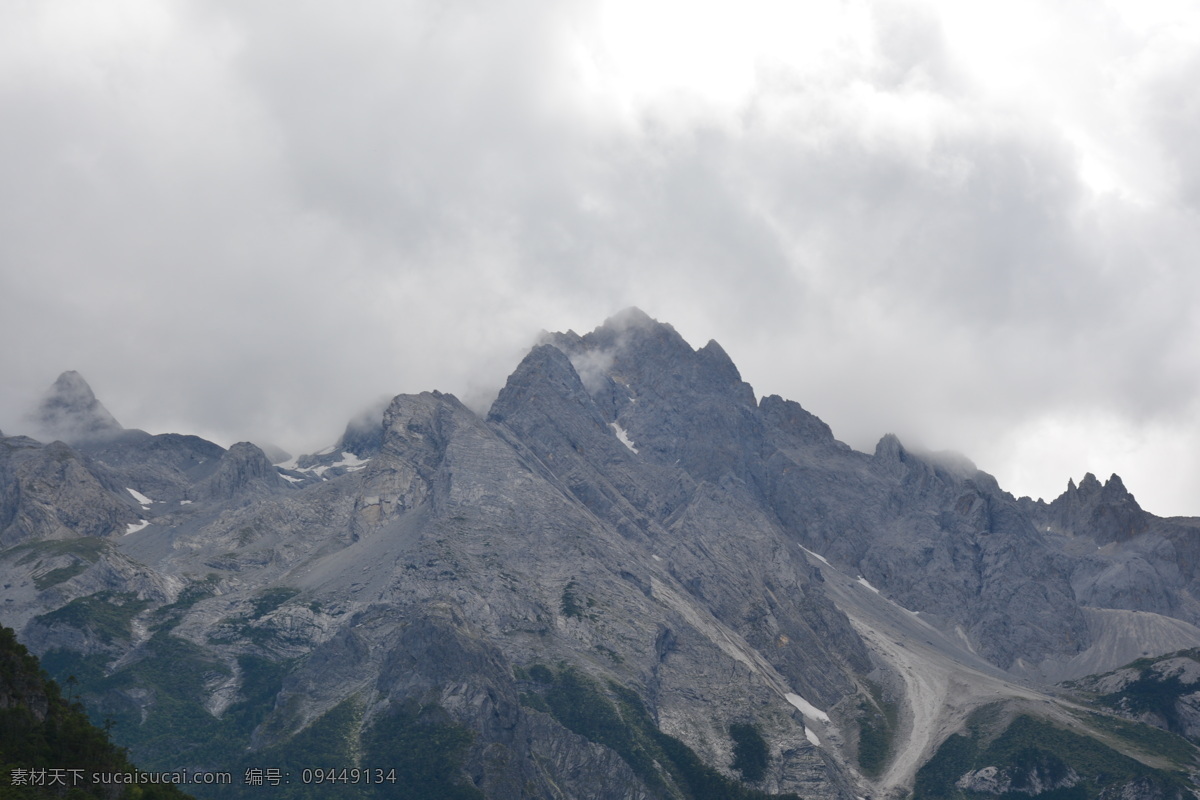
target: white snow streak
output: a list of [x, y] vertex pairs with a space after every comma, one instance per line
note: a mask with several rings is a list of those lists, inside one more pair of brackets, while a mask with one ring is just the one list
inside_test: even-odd
[[616, 422], [611, 422], [610, 425], [619, 441], [632, 452], [638, 454], [638, 449], [630, 439], [625, 429]]
[[360, 459], [356, 454], [346, 451], [342, 452], [342, 460], [334, 464], [335, 467], [344, 467], [348, 471], [356, 471], [364, 468], [369, 463], [370, 459]]
[[820, 741], [818, 737], [814, 731], [806, 726], [805, 729], [805, 735], [809, 742], [815, 746], [820, 747], [821, 745]]
[[361, 470], [369, 463], [370, 459], [360, 459], [353, 453], [347, 451], [342, 453], [342, 459], [330, 465], [323, 465], [313, 468], [305, 470], [297, 470], [310, 472], [318, 476], [323, 477], [326, 471], [333, 468], [340, 467], [345, 468], [345, 471], [350, 472]]
[[798, 694], [790, 693], [785, 693], [785, 699], [802, 713], [805, 717], [818, 720], [826, 724], [830, 724], [830, 717], [823, 711], [814, 706]]
[[131, 488], [127, 487], [127, 491], [131, 494], [138, 503], [147, 507], [155, 501]]
[[808, 549], [800, 546], [802, 550], [806, 553], [814, 557], [820, 561], [828, 566], [831, 566], [827, 559], [823, 556]]
[[150, 524], [148, 521], [143, 520], [138, 523], [131, 523], [127, 525], [127, 529], [124, 535], [128, 535], [134, 533], [143, 529]]
[[858, 576], [856, 580], [860, 584], [877, 594], [881, 594], [879, 590], [868, 582], [864, 577]]

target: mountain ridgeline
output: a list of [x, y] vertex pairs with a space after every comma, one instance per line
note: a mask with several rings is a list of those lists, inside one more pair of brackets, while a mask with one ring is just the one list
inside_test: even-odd
[[[267, 769], [277, 798], [354, 797], [587, 799], [1104, 797], [1129, 800], [1195, 797], [1197, 754], [1190, 690], [1193, 669], [1103, 680], [1129, 663], [1200, 648], [1200, 522], [1144, 512], [1116, 475], [1103, 484], [1090, 474], [1051, 503], [1015, 498], [963, 457], [917, 452], [889, 434], [868, 454], [841, 444], [827, 425], [791, 400], [757, 396], [716, 341], [694, 350], [674, 329], [631, 308], [587, 334], [549, 333], [516, 367], [485, 417], [439, 391], [396, 397], [386, 408], [355, 418], [334, 448], [275, 464], [253, 443], [223, 448], [197, 437], [123, 429], [74, 372], [59, 379], [33, 418], [41, 437], [0, 437], [0, 560], [4, 619], [55, 676], [75, 675], [82, 697], [143, 768], [229, 771], [234, 784], [198, 797], [256, 797]], [[1152, 680], [1166, 681], [1171, 704], [1144, 712]]]

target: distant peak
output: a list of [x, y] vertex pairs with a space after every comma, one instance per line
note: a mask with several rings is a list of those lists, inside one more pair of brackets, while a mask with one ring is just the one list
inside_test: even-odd
[[591, 339], [605, 346], [619, 345], [628, 339], [665, 338], [690, 349], [672, 325], [654, 319], [637, 307], [629, 307], [613, 315], [584, 339]]
[[1099, 542], [1124, 541], [1145, 531], [1148, 524], [1145, 513], [1117, 474], [1113, 474], [1102, 487], [1095, 475], [1088, 472], [1076, 487], [1073, 480], [1069, 480], [1067, 490], [1049, 505], [1059, 527], [1087, 534]]
[[629, 326], [648, 326], [662, 324], [655, 320], [639, 308], [635, 306], [631, 306], [617, 312], [605, 321], [604, 325]]
[[733, 363], [732, 360], [727, 353], [715, 339], [710, 339], [706, 345], [697, 352], [706, 354], [714, 358], [729, 363], [732, 367]]
[[1087, 472], [1081, 481], [1078, 488], [1079, 492], [1087, 496], [1099, 491], [1102, 488], [1100, 483], [1093, 473]]
[[1136, 505], [1136, 500], [1125, 486], [1122, 480], [1115, 472], [1104, 485], [1101, 496], [1105, 502], [1128, 502]]
[[84, 441], [109, 436], [125, 430], [96, 397], [87, 381], [77, 371], [64, 371], [47, 390], [32, 415], [30, 420], [40, 435], [71, 442]]
[[74, 370], [68, 370], [60, 374], [52, 386], [57, 390], [86, 392], [89, 396], [94, 397], [90, 386], [80, 373]]
[[903, 461], [906, 455], [906, 450], [896, 435], [892, 433], [886, 433], [879, 441], [876, 446], [874, 453], [875, 457], [895, 461]]

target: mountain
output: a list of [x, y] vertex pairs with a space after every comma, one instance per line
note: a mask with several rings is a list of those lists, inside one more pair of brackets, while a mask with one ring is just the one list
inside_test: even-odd
[[95, 396], [91, 388], [78, 372], [68, 371], [61, 374], [43, 396], [28, 421], [38, 433], [49, 438], [75, 443], [106, 438], [125, 430]]
[[[716, 341], [695, 350], [670, 326], [630, 308], [589, 333], [550, 333], [520, 361], [485, 417], [440, 391], [402, 396], [351, 421], [334, 447], [277, 464], [252, 443], [223, 448], [193, 436], [128, 431], [48, 445], [22, 436], [0, 439], [0, 562], [4, 618], [55, 675], [77, 675], [82, 694], [138, 759], [153, 767], [244, 771], [269, 766], [293, 776], [280, 797], [395, 796], [517, 798], [846, 798], [1028, 796], [1187, 797], [1195, 788], [1196, 746], [1059, 681], [1115, 670], [1132, 660], [1198, 647], [1192, 520], [1161, 520], [1142, 510], [1118, 479], [1084, 481], [1050, 504], [1014, 498], [962, 456], [921, 452], [888, 435], [869, 453], [856, 452], [796, 401], [757, 396]], [[370, 768], [384, 783], [304, 785], [317, 766]], [[234, 785], [208, 797], [249, 797], [263, 787]]]

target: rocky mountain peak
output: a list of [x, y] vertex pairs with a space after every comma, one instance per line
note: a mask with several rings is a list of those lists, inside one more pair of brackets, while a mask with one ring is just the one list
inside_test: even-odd
[[1129, 539], [1144, 531], [1148, 525], [1147, 516], [1120, 478], [1114, 473], [1104, 485], [1090, 472], [1083, 477], [1077, 488], [1072, 479], [1068, 483], [1066, 491], [1051, 503], [1048, 508], [1052, 519], [1060, 528], [1093, 537], [1102, 543]]
[[86, 380], [77, 371], [68, 371], [61, 374], [47, 391], [30, 417], [30, 421], [40, 436], [71, 442], [80, 442], [106, 438], [125, 430], [96, 397]]
[[249, 442], [240, 442], [231, 446], [221, 457], [214, 472], [202, 485], [203, 494], [212, 499], [228, 499], [257, 490], [281, 490], [285, 485], [266, 454], [257, 446]]
[[673, 326], [656, 320], [637, 307], [629, 307], [614, 314], [603, 322], [592, 334], [601, 336], [615, 336], [628, 334], [632, 332], [671, 334], [678, 336]]
[[[566, 354], [554, 345], [542, 344], [534, 347], [518, 365], [497, 397], [489, 413], [489, 419], [502, 422], [523, 407], [565, 400], [573, 405], [583, 407], [599, 426], [604, 424], [583, 382], [582, 377]], [[581, 363], [590, 364], [587, 359], [581, 359]], [[549, 393], [538, 389], [552, 389]]]
[[1115, 472], [1104, 485], [1103, 489], [1103, 493], [1106, 499], [1122, 499], [1126, 498], [1133, 499], [1132, 495], [1126, 488], [1122, 480]]
[[888, 433], [883, 436], [877, 444], [873, 455], [878, 459], [889, 461], [904, 461], [908, 455], [907, 451], [896, 435], [892, 433]]
[[800, 442], [811, 444], [835, 442], [834, 436], [830, 427], [816, 416], [806, 410], [797, 402], [785, 399], [778, 395], [762, 397], [759, 407], [766, 421], [776, 429]]
[[660, 363], [693, 355], [693, 350], [672, 325], [655, 320], [637, 308], [631, 307], [610, 317], [599, 327], [582, 337], [575, 337], [574, 343], [559, 339], [550, 342], [556, 345], [568, 345], [563, 348], [574, 359], [574, 350], [582, 349], [592, 352], [605, 353], [614, 356], [621, 354], [627, 359], [651, 360]]
[[697, 352], [700, 360], [714, 376], [718, 376], [723, 380], [731, 385], [741, 383], [742, 379], [740, 373], [732, 360], [716, 340], [711, 340]]
[[1099, 492], [1103, 488], [1096, 477], [1092, 472], [1086, 473], [1078, 487], [1078, 491], [1082, 497], [1087, 498]]

